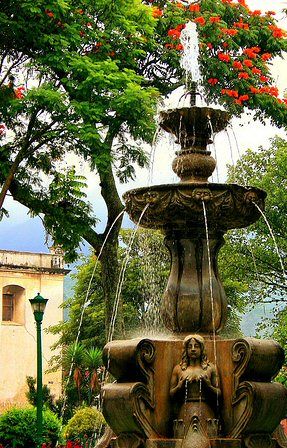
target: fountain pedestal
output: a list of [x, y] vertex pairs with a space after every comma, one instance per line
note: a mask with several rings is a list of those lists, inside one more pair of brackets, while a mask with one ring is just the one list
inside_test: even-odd
[[[104, 385], [104, 414], [108, 422], [118, 436], [115, 446], [120, 447], [172, 448], [180, 446], [182, 439], [173, 439], [173, 422], [176, 411], [174, 404], [169, 395], [170, 381], [173, 368], [180, 358], [182, 350], [182, 339], [178, 338], [168, 339], [134, 339], [130, 341], [115, 341], [107, 344], [104, 353], [105, 359], [109, 366], [109, 371], [118, 382]], [[278, 446], [272, 436], [286, 410], [287, 390], [282, 384], [269, 382], [280, 369], [284, 359], [283, 349], [274, 341], [262, 341], [252, 338], [245, 338], [234, 340], [214, 340], [206, 337], [205, 342], [208, 358], [217, 364], [222, 393], [219, 405], [220, 435], [210, 440], [210, 447], [232, 447], [261, 448]]]

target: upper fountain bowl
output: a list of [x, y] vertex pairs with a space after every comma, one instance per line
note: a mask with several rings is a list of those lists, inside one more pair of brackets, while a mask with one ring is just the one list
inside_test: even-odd
[[160, 126], [166, 131], [172, 134], [176, 137], [176, 141], [180, 144], [182, 149], [197, 147], [206, 148], [207, 144], [212, 143], [211, 137], [215, 134], [225, 129], [229, 122], [231, 116], [227, 112], [221, 109], [214, 109], [210, 107], [204, 107], [192, 106], [166, 110], [160, 112]]
[[204, 229], [203, 201], [206, 209], [208, 224], [210, 230], [226, 231], [230, 229], [246, 227], [259, 219], [260, 213], [257, 206], [263, 211], [266, 194], [263, 190], [252, 187], [245, 187], [234, 184], [220, 184], [208, 183], [190, 184], [178, 183], [180, 184], [159, 185], [131, 190], [125, 193], [123, 197], [126, 204], [126, 211], [134, 222], [140, 222], [141, 227], [160, 229], [166, 231], [175, 230], [188, 231], [194, 229]]

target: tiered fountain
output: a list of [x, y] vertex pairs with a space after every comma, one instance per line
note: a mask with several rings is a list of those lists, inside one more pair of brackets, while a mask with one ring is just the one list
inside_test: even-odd
[[228, 124], [229, 116], [224, 111], [207, 107], [197, 107], [192, 93], [192, 106], [168, 110], [161, 113], [161, 127], [175, 136], [181, 147], [171, 167], [181, 180], [178, 184], [153, 186], [131, 190], [124, 195], [127, 210], [133, 221], [138, 222], [143, 210], [147, 208], [141, 220], [141, 226], [160, 230], [164, 233], [171, 258], [170, 275], [162, 301], [162, 316], [170, 335], [160, 338], [142, 338], [125, 341], [112, 341], [105, 346], [106, 367], [117, 382], [105, 385], [103, 395], [103, 409], [106, 420], [116, 435], [113, 446], [123, 448], [171, 448], [175, 447], [192, 448], [273, 448], [287, 445], [278, 428], [281, 419], [285, 417], [287, 405], [287, 391], [284, 386], [271, 381], [282, 366], [284, 358], [283, 350], [275, 341], [250, 338], [234, 339], [222, 339], [219, 334], [225, 323], [227, 303], [223, 287], [218, 274], [217, 263], [218, 252], [224, 241], [223, 236], [228, 229], [241, 228], [254, 223], [260, 216], [257, 206], [264, 210], [265, 192], [257, 188], [228, 184], [209, 183], [208, 179], [214, 171], [216, 163], [207, 148], [213, 135], [223, 130]]

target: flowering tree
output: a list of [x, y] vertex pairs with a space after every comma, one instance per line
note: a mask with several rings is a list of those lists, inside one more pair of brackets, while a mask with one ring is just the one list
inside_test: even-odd
[[[194, 20], [198, 25], [203, 83], [207, 97], [225, 104], [232, 113], [240, 114], [246, 106], [256, 111], [260, 117], [269, 116], [277, 125], [286, 126], [286, 106], [278, 98], [270, 76], [268, 63], [286, 47], [284, 32], [276, 26], [271, 12], [265, 15], [249, 10], [243, 1], [209, 0], [188, 4], [173, 1], [51, 0], [46, 4], [41, 0], [28, 0], [24, 2], [6, 1], [0, 3], [0, 151], [2, 193], [0, 197], [0, 208], [8, 189], [14, 199], [27, 206], [32, 213], [42, 216], [44, 225], [55, 241], [66, 249], [66, 257], [71, 260], [76, 257], [76, 249], [82, 240], [88, 241], [98, 255], [107, 232], [111, 232], [101, 259], [105, 292], [107, 324], [110, 320], [117, 281], [117, 245], [121, 219], [112, 227], [123, 207], [116, 185], [116, 178], [125, 183], [135, 175], [134, 165], [146, 166], [148, 159], [140, 144], [151, 141], [155, 130], [154, 115], [159, 94], [167, 94], [182, 83], [183, 74], [178, 62], [182, 48], [179, 37], [187, 20]], [[74, 166], [75, 160], [67, 157], [72, 154], [87, 161], [99, 184], [107, 210], [107, 225], [102, 233], [95, 230], [98, 200], [89, 205], [84, 192], [85, 181]], [[13, 130], [13, 139], [5, 138]]]
[[271, 118], [272, 122], [280, 127], [287, 125], [287, 100], [279, 97], [279, 93], [270, 72], [270, 62], [277, 56], [281, 56], [283, 51], [287, 50], [286, 32], [279, 27], [274, 18], [275, 13], [271, 10], [264, 14], [259, 10], [252, 11], [244, 0], [201, 0], [187, 5], [180, 2], [172, 2], [162, 8], [162, 13], [170, 15], [174, 11], [180, 9], [182, 13], [175, 15], [175, 26], [168, 30], [168, 40], [164, 45], [173, 52], [182, 50], [180, 39], [181, 32], [188, 20], [194, 21], [197, 25], [200, 44], [200, 62], [202, 77], [202, 83], [207, 99], [223, 104], [232, 114], [240, 115], [246, 107], [256, 112], [258, 119]]

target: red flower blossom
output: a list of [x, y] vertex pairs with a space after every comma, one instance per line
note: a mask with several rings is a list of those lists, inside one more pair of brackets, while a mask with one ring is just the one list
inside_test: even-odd
[[168, 36], [172, 37], [174, 39], [179, 39], [181, 32], [179, 30], [175, 29], [170, 29], [168, 32]]
[[212, 43], [208, 42], [207, 45], [208, 48], [210, 49], [214, 48], [213, 47]]
[[270, 53], [263, 53], [261, 57], [263, 61], [265, 61], [269, 60], [272, 56]]
[[273, 11], [267, 11], [266, 14], [267, 15], [272, 16], [270, 15], [275, 15], [277, 14]]
[[206, 21], [204, 17], [201, 16], [196, 18], [195, 17], [194, 22], [198, 23], [203, 26], [204, 24], [205, 26]]
[[15, 98], [19, 99], [23, 99], [24, 98], [24, 94], [25, 88], [24, 86], [21, 86], [19, 87], [14, 90]]
[[250, 89], [251, 93], [256, 94], [257, 94], [261, 91], [259, 89], [252, 86], [250, 86]]
[[247, 59], [243, 61], [243, 65], [244, 65], [249, 68], [253, 67], [253, 62], [251, 60]]
[[227, 42], [223, 42], [222, 45], [224, 48], [228, 48], [229, 46], [229, 44]]
[[218, 16], [214, 16], [210, 17], [209, 21], [212, 23], [216, 23], [220, 22], [221, 18]]
[[218, 53], [218, 57], [221, 61], [226, 62], [230, 62], [230, 58], [229, 54], [225, 53]]
[[241, 18], [239, 22], [235, 22], [234, 25], [234, 26], [238, 28], [248, 30], [249, 28], [249, 26], [246, 22], [245, 24]]
[[157, 7], [153, 7], [152, 10], [152, 15], [155, 19], [156, 18], [162, 17], [163, 13], [163, 11]]
[[[4, 123], [0, 123], [0, 137], [4, 136], [6, 132], [6, 127]], [[0, 447], [1, 448], [1, 445]]]
[[200, 10], [200, 5], [198, 4], [192, 4], [189, 6], [189, 10], [192, 12], [199, 12]]
[[284, 31], [282, 29], [278, 28], [274, 30], [273, 33], [272, 33], [275, 38], [283, 38], [285, 35]]
[[181, 51], [184, 49], [183, 45], [180, 43], [176, 45], [175, 49]]
[[261, 75], [261, 70], [255, 67], [253, 68], [252, 69], [252, 73], [255, 74]]
[[46, 15], [52, 18], [54, 17], [54, 13], [48, 9], [45, 10]]
[[230, 36], [235, 36], [238, 32], [238, 30], [225, 28], [223, 28], [222, 27], [221, 32]]
[[241, 70], [243, 69], [243, 66], [241, 62], [239, 61], [234, 61], [233, 66], [235, 68]]
[[252, 15], [256, 16], [257, 14], [258, 16], [261, 15], [262, 12], [260, 11], [262, 10], [254, 10], [252, 13]]
[[261, 76], [260, 77], [260, 81], [263, 82], [268, 82], [269, 80], [269, 78], [263, 75]]
[[217, 84], [219, 80], [216, 78], [210, 78], [209, 80], [208, 78], [208, 83], [214, 86], [215, 85]]
[[248, 101], [249, 100], [249, 96], [247, 94], [239, 96], [239, 101]]
[[225, 94], [229, 96], [234, 98], [238, 98], [238, 91], [229, 89], [222, 89], [221, 92], [223, 94]]
[[241, 79], [249, 79], [249, 74], [245, 72], [241, 72], [238, 74], [238, 78]]
[[257, 53], [252, 50], [254, 49], [250, 48], [247, 48], [242, 52], [247, 55], [249, 59], [253, 59], [257, 57]]

